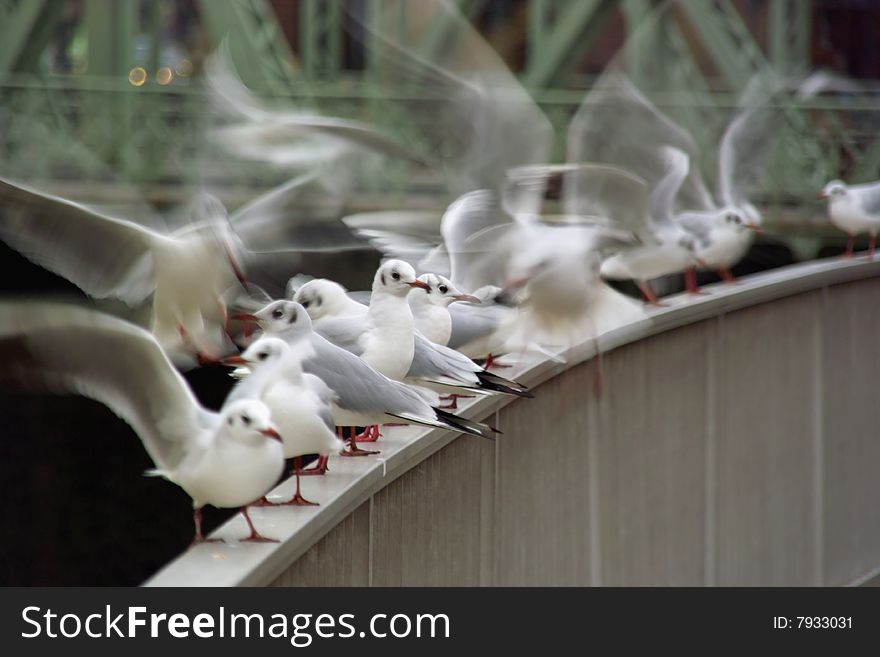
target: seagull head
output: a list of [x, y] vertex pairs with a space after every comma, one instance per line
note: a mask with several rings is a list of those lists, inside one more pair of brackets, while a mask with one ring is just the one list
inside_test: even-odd
[[332, 316], [344, 313], [347, 305], [351, 302], [344, 287], [333, 281], [326, 279], [313, 279], [299, 287], [293, 297], [293, 301], [300, 303], [314, 322], [325, 316]]
[[311, 331], [312, 325], [310, 317], [303, 306], [297, 302], [286, 300], [278, 300], [269, 304], [252, 315], [253, 318], [268, 335], [277, 335], [283, 332], [287, 338], [306, 334]]
[[756, 206], [748, 202], [744, 202], [738, 205], [745, 220], [743, 225], [747, 228], [759, 234], [763, 234], [763, 230], [762, 226], [763, 220], [763, 216]]
[[842, 180], [833, 180], [828, 182], [818, 195], [819, 199], [839, 198], [845, 196], [847, 192], [847, 186]]
[[263, 402], [253, 399], [235, 401], [224, 409], [221, 415], [222, 426], [227, 436], [234, 441], [243, 444], [256, 447], [268, 441], [281, 441], [280, 435], [271, 421], [271, 411]]
[[462, 292], [452, 284], [450, 280], [443, 276], [430, 273], [419, 275], [418, 280], [424, 283], [427, 287], [417, 287], [412, 289], [409, 298], [419, 299], [424, 298], [429, 304], [445, 307], [456, 301], [479, 304], [481, 299]]
[[381, 265], [377, 271], [373, 283], [373, 293], [385, 293], [399, 297], [405, 297], [411, 289], [416, 288], [428, 289], [428, 285], [416, 277], [415, 271], [412, 266], [402, 260], [389, 260]]
[[240, 356], [242, 363], [235, 363], [246, 365], [251, 368], [257, 368], [267, 364], [280, 362], [283, 358], [291, 352], [289, 344], [280, 338], [269, 336], [262, 336], [248, 347]]

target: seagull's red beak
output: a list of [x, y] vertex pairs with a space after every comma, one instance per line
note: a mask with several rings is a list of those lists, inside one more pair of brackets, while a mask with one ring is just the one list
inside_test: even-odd
[[252, 314], [246, 313], [242, 313], [231, 316], [232, 320], [240, 321], [259, 322], [259, 318]]
[[461, 294], [451, 297], [457, 301], [475, 304], [481, 304], [481, 300], [473, 295], [465, 294]]
[[260, 430], [260, 433], [268, 437], [276, 440], [282, 443], [282, 439], [279, 433], [273, 428], [268, 428], [266, 429]]
[[823, 191], [821, 191], [817, 193], [816, 198], [820, 200], [826, 199], [829, 195]]
[[223, 365], [226, 366], [235, 367], [246, 366], [250, 363], [240, 355], [233, 355], [222, 358], [219, 362]]
[[430, 286], [422, 281], [416, 280], [407, 284], [413, 288], [419, 288], [427, 290], [430, 290]]
[[744, 224], [746, 228], [747, 228], [753, 231], [757, 234], [761, 235], [765, 234], [763, 229], [760, 225], [747, 223], [748, 224]]

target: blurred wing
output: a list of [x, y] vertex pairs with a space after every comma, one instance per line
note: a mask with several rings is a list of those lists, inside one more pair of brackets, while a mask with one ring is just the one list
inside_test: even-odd
[[421, 163], [421, 158], [396, 140], [369, 124], [298, 110], [277, 110], [266, 105], [244, 85], [234, 68], [225, 42], [206, 63], [205, 76], [214, 104], [225, 113], [244, 119], [245, 123], [223, 127], [214, 132], [215, 139], [227, 150], [241, 157], [283, 165], [314, 165], [317, 161], [338, 158], [356, 148]]
[[672, 147], [665, 146], [660, 149], [662, 158], [667, 166], [667, 175], [655, 186], [650, 195], [650, 211], [651, 217], [655, 222], [670, 223], [675, 213], [675, 200], [681, 186], [688, 174], [689, 166], [689, 159], [686, 153]]
[[476, 289], [492, 281], [485, 281], [487, 264], [491, 269], [491, 248], [484, 251], [474, 248], [467, 242], [470, 238], [485, 229], [501, 224], [494, 196], [489, 190], [477, 190], [463, 195], [449, 206], [441, 221], [441, 231], [446, 253], [449, 259], [449, 279], [466, 290]]
[[699, 153], [697, 145], [691, 134], [658, 110], [632, 83], [627, 77], [613, 67], [596, 82], [569, 125], [567, 140], [568, 162], [594, 162], [619, 166], [641, 178], [651, 190], [664, 178], [666, 171], [663, 161], [657, 156], [657, 149], [665, 145], [673, 147], [685, 153], [690, 158], [690, 170], [679, 191], [678, 205], [686, 209], [706, 210], [714, 208], [714, 204], [696, 165]]
[[85, 206], [0, 179], [0, 238], [34, 262], [69, 280], [91, 296], [98, 298], [116, 297], [131, 305], [142, 303], [154, 290], [153, 261], [150, 249], [153, 241], [163, 237], [131, 222], [103, 215]]
[[131, 425], [141, 438], [148, 453], [160, 469], [173, 470], [186, 454], [187, 448], [200, 433], [210, 428], [213, 417], [201, 408], [180, 374], [175, 370], [155, 339], [147, 332], [126, 322], [97, 312], [59, 304], [13, 303], [0, 303], [0, 345], [4, 355], [4, 365], [0, 373], [0, 380], [32, 390], [78, 394], [100, 401]]
[[476, 305], [454, 303], [449, 306], [449, 310], [452, 322], [452, 330], [447, 347], [456, 349], [472, 341], [490, 334], [495, 331], [510, 314], [516, 311], [512, 308], [498, 304]]
[[[395, 108], [402, 108], [418, 132], [427, 159], [443, 167], [454, 191], [465, 191], [480, 188], [497, 188], [506, 169], [525, 163], [547, 161], [552, 141], [552, 125], [494, 50], [461, 14], [453, 3], [440, 0], [386, 0], [366, 19], [350, 8], [352, 23], [372, 39], [369, 45], [373, 54], [381, 59], [382, 81], [412, 91], [403, 98], [395, 98]], [[438, 43], [437, 33], [442, 33], [442, 40]]]
[[365, 242], [356, 238], [337, 218], [339, 206], [325, 191], [321, 182], [319, 170], [312, 170], [285, 183], [260, 196], [237, 210], [230, 219], [234, 231], [249, 249], [260, 252], [297, 251], [333, 251], [365, 248]]
[[770, 149], [775, 141], [772, 136], [782, 117], [782, 110], [769, 105], [772, 96], [779, 91], [779, 82], [763, 76], [756, 76], [750, 81], [739, 102], [740, 109], [726, 129], [719, 149], [718, 198], [725, 206], [746, 203], [754, 192], [767, 187], [763, 179], [766, 172], [766, 163]]

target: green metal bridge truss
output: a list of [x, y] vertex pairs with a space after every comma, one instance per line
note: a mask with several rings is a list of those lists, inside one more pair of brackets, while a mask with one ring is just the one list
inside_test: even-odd
[[[191, 164], [206, 159], [202, 126], [207, 110], [202, 92], [187, 72], [190, 54], [184, 52], [178, 62], [164, 62], [163, 13], [174, 9], [171, 1], [85, 0], [69, 49], [79, 54], [72, 71], [54, 72], [49, 47], [69, 16], [70, 4], [63, 0], [0, 0], [0, 172], [25, 178], [63, 178], [67, 171], [109, 166], [114, 175], [133, 183], [192, 183], [211, 176], [257, 181], [284, 173], [246, 164], [208, 161], [205, 167]], [[708, 178], [712, 181], [717, 141], [736, 104], [737, 94], [754, 74], [769, 67], [788, 76], [808, 71], [812, 8], [805, 0], [768, 1], [761, 46], [733, 0], [682, 0], [660, 20], [648, 20], [659, 4], [654, 0], [525, 0], [514, 4], [525, 21], [525, 49], [519, 77], [557, 129], [557, 158], [563, 157], [565, 129], [592, 80], [577, 70], [585, 55], [601, 41], [611, 20], [624, 24], [627, 37], [625, 60], [629, 75], [661, 109], [691, 130], [704, 149]], [[406, 114], [395, 99], [414, 90], [390, 88], [380, 82], [382, 62], [366, 38], [363, 61], [353, 66], [346, 51], [344, 0], [300, 0], [292, 5], [297, 25], [292, 47], [269, 0], [202, 0], [196, 4], [204, 53], [227, 36], [244, 81], [266, 98], [306, 103], [324, 112], [380, 123], [416, 149], [424, 148], [418, 117]], [[840, 176], [852, 181], [880, 178], [880, 109], [872, 96], [848, 94], [788, 106], [786, 127], [777, 137], [765, 203], [781, 203], [811, 197], [826, 180]], [[369, 185], [377, 190], [405, 192], [418, 174], [402, 163], [384, 168]], [[420, 48], [426, 58], [443, 47], [450, 26], [436, 20]], [[461, 14], [475, 22], [486, 9], [488, 0], [457, 0]], [[360, 0], [368, 17], [389, 9], [383, 0]], [[417, 3], [395, 3], [396, 12], [416, 11]]]

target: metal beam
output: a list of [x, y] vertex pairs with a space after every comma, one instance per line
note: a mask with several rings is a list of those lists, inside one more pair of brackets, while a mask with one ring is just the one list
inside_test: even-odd
[[580, 0], [564, 4], [556, 18], [552, 31], [541, 38], [546, 47], [542, 51], [533, 53], [536, 57], [530, 57], [526, 71], [522, 79], [523, 84], [530, 88], [547, 87], [564, 70], [566, 65], [595, 42], [601, 31], [602, 27], [619, 0]]
[[[437, 12], [437, 20], [433, 21], [426, 32], [419, 50], [419, 55], [428, 61], [432, 61], [439, 49], [443, 47], [453, 30], [455, 22], [450, 20], [446, 20], [447, 14], [443, 12]], [[460, 0], [452, 3], [457, 5], [461, 16], [468, 21], [472, 22], [477, 15], [485, 6], [487, 0]]]
[[200, 0], [199, 6], [209, 32], [217, 44], [227, 37], [233, 60], [240, 75], [249, 86], [280, 94], [289, 93], [294, 81], [292, 66], [294, 56], [286, 39], [280, 29], [273, 10], [266, 0], [238, 0], [232, 1]]
[[44, 10], [45, 0], [20, 0], [14, 7], [8, 11], [4, 17], [4, 24], [0, 41], [0, 72], [9, 72], [13, 70], [28, 42], [41, 14]]
[[743, 89], [754, 73], [765, 68], [767, 63], [760, 49], [737, 11], [728, 0], [680, 0], [679, 5], [692, 23], [696, 34], [717, 68], [733, 89]]
[[810, 46], [812, 15], [812, 3], [801, 0], [775, 0], [767, 6], [768, 16], [767, 26], [769, 58], [777, 72], [788, 75], [798, 75], [806, 72], [810, 65]]

